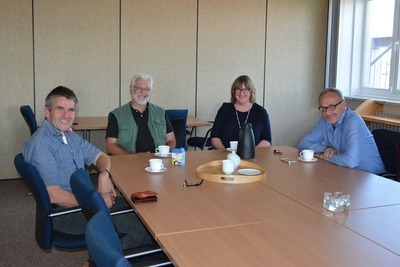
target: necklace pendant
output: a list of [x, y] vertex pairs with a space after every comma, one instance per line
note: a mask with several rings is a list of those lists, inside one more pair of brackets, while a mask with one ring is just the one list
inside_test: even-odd
[[[241, 129], [241, 125], [238, 114], [236, 106], [235, 107], [235, 111], [238, 124], [239, 128], [240, 129]], [[246, 124], [249, 117], [250, 111], [252, 109], [249, 109], [247, 113], [246, 119], [245, 120], [243, 124]]]

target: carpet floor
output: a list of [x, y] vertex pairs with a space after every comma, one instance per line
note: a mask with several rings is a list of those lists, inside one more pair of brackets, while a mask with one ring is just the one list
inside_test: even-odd
[[14, 179], [10, 180], [0, 180], [0, 199], [1, 207], [0, 224], [2, 228], [0, 232], [0, 240], [1, 244], [0, 253], [0, 266], [83, 266], [85, 261], [89, 258], [87, 250], [75, 251], [62, 251], [53, 248], [50, 252], [45, 252], [37, 245], [34, 234], [35, 218], [35, 201], [33, 196], [27, 196], [28, 190], [21, 179]]

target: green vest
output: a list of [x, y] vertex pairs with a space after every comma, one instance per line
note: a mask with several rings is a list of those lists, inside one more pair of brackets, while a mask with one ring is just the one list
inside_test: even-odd
[[[136, 144], [138, 129], [137, 125], [133, 117], [131, 110], [130, 102], [122, 106], [113, 110], [112, 112], [116, 118], [118, 123], [119, 132], [118, 137], [118, 145], [129, 152], [136, 153]], [[166, 141], [166, 130], [165, 111], [164, 109], [150, 103], [148, 105], [148, 126], [153, 139], [155, 147], [157, 147], [160, 145], [165, 145]]]

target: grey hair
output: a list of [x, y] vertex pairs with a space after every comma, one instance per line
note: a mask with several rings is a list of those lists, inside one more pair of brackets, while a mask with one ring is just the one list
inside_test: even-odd
[[70, 89], [64, 86], [59, 86], [55, 88], [47, 95], [47, 96], [45, 100], [45, 106], [49, 109], [51, 109], [53, 106], [54, 100], [59, 97], [64, 97], [69, 100], [73, 100], [75, 107], [78, 103], [78, 101], [76, 96], [74, 92]]
[[333, 88], [327, 88], [323, 90], [320, 94], [318, 98], [319, 101], [321, 97], [321, 96], [327, 93], [332, 92], [336, 94], [342, 102], [342, 100], [344, 100], [342, 93], [339, 89]]
[[152, 76], [149, 74], [141, 73], [137, 73], [139, 74], [134, 75], [130, 83], [130, 87], [134, 86], [135, 83], [138, 78], [140, 78], [149, 82], [150, 84], [150, 89], [153, 89], [153, 85], [154, 81]]

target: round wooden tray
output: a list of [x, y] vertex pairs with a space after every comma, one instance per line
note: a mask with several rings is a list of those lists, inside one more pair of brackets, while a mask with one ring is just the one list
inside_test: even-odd
[[[196, 176], [201, 179], [203, 179], [214, 182], [223, 183], [235, 183], [233, 184], [249, 183], [261, 180], [265, 178], [265, 170], [260, 166], [254, 163], [242, 160], [241, 161], [239, 166], [235, 170], [232, 174], [224, 174], [222, 171], [222, 160], [213, 161], [200, 165], [196, 170]], [[262, 173], [255, 175], [247, 175], [239, 174], [237, 170], [243, 169], [247, 169], [247, 168], [259, 170]]]

